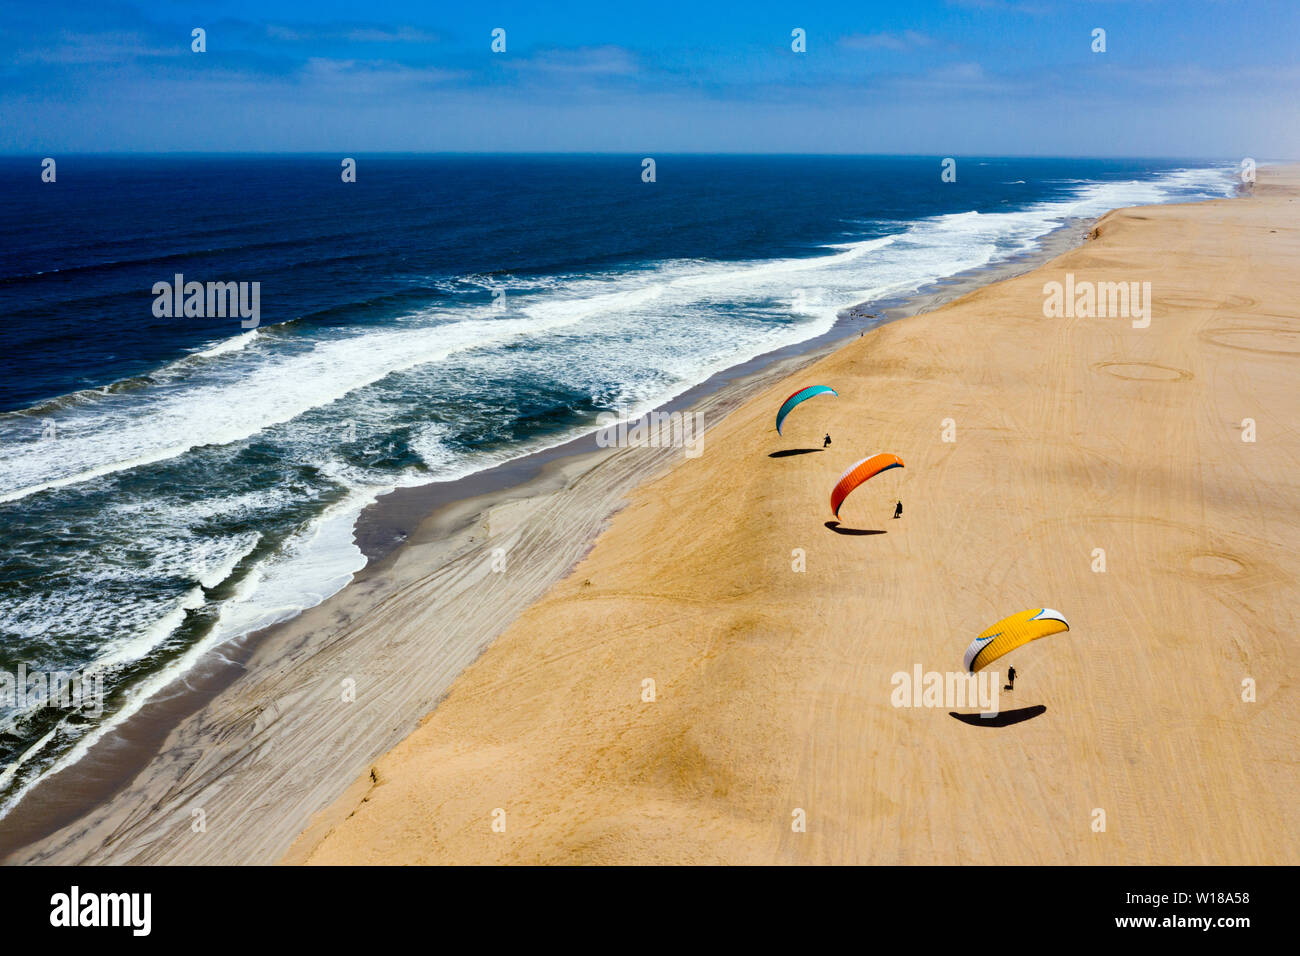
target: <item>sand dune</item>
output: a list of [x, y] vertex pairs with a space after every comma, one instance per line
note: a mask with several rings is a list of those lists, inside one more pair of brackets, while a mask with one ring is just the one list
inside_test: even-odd
[[[1102, 219], [1095, 239], [1027, 276], [989, 286], [935, 312], [885, 326], [748, 401], [709, 430], [704, 452], [638, 488], [587, 557], [462, 673], [437, 709], [316, 822], [285, 859], [318, 863], [1300, 863], [1297, 581], [1300, 576], [1300, 442], [1296, 423], [1300, 312], [1300, 174], [1265, 169], [1253, 198], [1118, 211]], [[968, 725], [940, 708], [893, 708], [890, 678], [897, 671], [958, 669], [970, 638], [1003, 615], [1044, 605], [1064, 611], [1073, 629], [1010, 655], [1021, 676], [1002, 709], [1046, 707], [1037, 717], [1003, 726]], [[1148, 329], [1121, 318], [1044, 318], [1043, 285], [1070, 272], [1079, 281], [1150, 282], [1155, 305]], [[829, 487], [849, 463], [874, 451], [896, 452], [907, 464], [851, 497], [842, 516], [848, 535], [827, 527]], [[776, 405], [797, 386], [828, 382], [841, 392], [792, 414], [781, 439], [771, 426]], [[819, 446], [824, 430], [835, 439], [829, 450], [772, 458], [779, 449]], [[1257, 700], [1242, 701], [1244, 679], [1257, 681]], [[1254, 419], [1258, 440], [1243, 442], [1244, 419]], [[806, 833], [791, 829], [795, 811], [806, 813]], [[890, 520], [896, 495], [905, 503], [904, 519]], [[806, 571], [792, 570], [796, 548], [806, 554]], [[943, 441], [943, 420], [952, 419], [956, 441]], [[645, 679], [655, 681], [654, 702], [642, 700]], [[417, 600], [408, 627], [424, 626]]]

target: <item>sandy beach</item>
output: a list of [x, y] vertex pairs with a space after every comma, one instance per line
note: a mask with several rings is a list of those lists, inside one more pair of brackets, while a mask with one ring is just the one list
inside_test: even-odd
[[[886, 310], [886, 318], [925, 312], [864, 333], [848, 328], [724, 374], [668, 406], [703, 414], [708, 430], [698, 459], [677, 448], [598, 449], [591, 438], [463, 482], [398, 492], [363, 516], [356, 538], [373, 561], [349, 587], [297, 618], [225, 649], [68, 769], [45, 780], [0, 823], [0, 852], [8, 863], [787, 862], [1294, 862], [1295, 702], [1286, 695], [1297, 500], [1296, 449], [1286, 373], [1294, 358], [1295, 171], [1268, 170], [1252, 198], [1186, 206], [1144, 207], [1108, 215], [1085, 245], [1040, 265], [1079, 240], [1073, 225], [1029, 259], [975, 272]], [[939, 709], [892, 708], [890, 678], [896, 671], [957, 669], [969, 639], [998, 618], [1032, 605], [1061, 608], [1074, 629], [1015, 656], [1022, 680], [1003, 708], [1047, 707], [1041, 715], [1011, 727], [966, 726]], [[1152, 283], [1153, 320], [1043, 318], [1043, 283], [1075, 279]], [[884, 449], [908, 465], [849, 501], [841, 528], [828, 527], [830, 485], [853, 460]], [[1049, 838], [1014, 840], [973, 820], [965, 808], [985, 799]], [[771, 417], [785, 395], [817, 380], [840, 390], [793, 415], [778, 438]], [[1240, 701], [1242, 678], [1258, 681], [1257, 702]], [[1258, 441], [1241, 442], [1245, 417], [1258, 422]], [[1094, 548], [1106, 549], [1107, 572], [1092, 572]], [[795, 809], [807, 816], [807, 833], [790, 831]], [[1091, 832], [1096, 808], [1107, 812], [1106, 832]], [[888, 520], [897, 496], [907, 506], [903, 521]]]
[[[587, 555], [467, 666], [417, 731], [353, 777], [356, 782], [296, 840], [285, 863], [539, 863], [1294, 864], [1300, 861], [1296, 607], [1300, 489], [1295, 381], [1300, 341], [1300, 172], [1268, 168], [1247, 198], [1116, 211], [1102, 219], [1092, 240], [1025, 276], [984, 287], [939, 310], [880, 327], [784, 381], [767, 382], [709, 428], [705, 450], [638, 486]], [[1004, 726], [970, 725], [941, 708], [894, 708], [890, 677], [898, 672], [957, 670], [969, 640], [1000, 617], [1042, 605], [1063, 611], [1072, 629], [1012, 654], [1020, 677], [1003, 708], [1045, 707], [1035, 718]], [[1044, 283], [1151, 282], [1150, 325], [1119, 317], [1044, 317]], [[525, 580], [590, 517], [565, 513], [559, 495], [543, 541], [505, 540], [511, 577]], [[828, 491], [848, 464], [878, 450], [899, 454], [907, 467], [860, 489], [832, 528]], [[446, 582], [426, 580], [414, 585], [369, 626], [436, 635], [429, 600]], [[822, 382], [839, 390], [795, 414], [779, 438], [771, 419], [791, 390]], [[477, 580], [460, 585], [471, 605]]]

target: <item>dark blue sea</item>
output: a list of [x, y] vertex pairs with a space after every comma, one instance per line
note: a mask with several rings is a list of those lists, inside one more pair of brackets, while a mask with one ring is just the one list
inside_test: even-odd
[[[41, 182], [41, 156], [0, 158], [0, 673], [95, 670], [107, 696], [103, 713], [33, 706], [0, 688], [0, 806], [79, 751], [214, 647], [317, 603], [340, 588], [364, 563], [351, 532], [359, 510], [389, 488], [457, 478], [591, 431], [600, 412], [638, 415], [733, 365], [826, 334], [849, 305], [906, 295], [948, 276], [1024, 253], [1065, 221], [1122, 206], [1228, 196], [1233, 190], [1231, 163], [959, 158], [956, 183], [942, 182], [939, 158], [656, 156], [655, 182], [643, 182], [641, 156], [358, 156], [356, 183], [343, 183], [339, 156], [56, 157], [56, 182]], [[234, 316], [158, 315], [154, 285], [188, 281], [259, 283], [258, 325]]]

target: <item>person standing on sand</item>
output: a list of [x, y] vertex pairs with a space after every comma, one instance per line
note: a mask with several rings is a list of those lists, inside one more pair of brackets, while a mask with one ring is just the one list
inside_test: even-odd
[[1014, 682], [1016, 675], [1016, 671], [1014, 666], [1009, 666], [1007, 674], [1008, 678], [1008, 683], [1004, 689], [1011, 692], [1014, 688]]
[[831, 439], [828, 432], [824, 437], [823, 449], [831, 445]]
[[902, 512], [902, 507], [901, 500], [897, 501], [895, 511], [893, 517], [895, 519], [901, 518]]

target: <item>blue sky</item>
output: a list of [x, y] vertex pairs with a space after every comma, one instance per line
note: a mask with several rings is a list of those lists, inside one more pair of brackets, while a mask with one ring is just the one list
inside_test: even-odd
[[[218, 0], [206, 3], [63, 0], [57, 4], [0, 1], [0, 152], [319, 151], [349, 154], [394, 151], [782, 152], [1294, 158], [1300, 153], [1300, 4], [1289, 0], [1096, 0], [917, 0], [799, 3], [651, 0], [647, 2], [341, 2], [337, 0]], [[207, 53], [190, 52], [190, 30], [207, 29]], [[491, 52], [491, 30], [506, 30], [506, 53]], [[794, 28], [806, 30], [807, 53], [790, 50]], [[1092, 30], [1106, 29], [1106, 53], [1092, 53]]]

